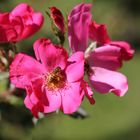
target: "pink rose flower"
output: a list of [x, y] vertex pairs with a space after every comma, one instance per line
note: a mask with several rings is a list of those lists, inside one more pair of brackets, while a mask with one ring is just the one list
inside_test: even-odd
[[[93, 21], [93, 24], [97, 25], [93, 28], [91, 28], [91, 18], [92, 16], [90, 12], [92, 5], [90, 4], [80, 4], [75, 7], [74, 7], [69, 16], [68, 30], [69, 40], [70, 46], [73, 52], [81, 51], [85, 52], [85, 71], [86, 71], [91, 84], [95, 90], [99, 92], [104, 94], [105, 93], [112, 92], [118, 96], [122, 96], [127, 92], [128, 88], [127, 78], [125, 76], [118, 72], [115, 71], [122, 66], [122, 60], [127, 60], [130, 51], [131, 54], [132, 49], [123, 42], [117, 43], [112, 44], [107, 34], [106, 33], [106, 29], [104, 25], [100, 26], [94, 23]], [[101, 44], [102, 42], [102, 46], [95, 48], [94, 47], [88, 48], [88, 46], [89, 36], [93, 40], [98, 40]], [[90, 49], [92, 50], [87, 50]]]
[[58, 29], [64, 33], [65, 29], [64, 18], [60, 10], [55, 7], [50, 7], [50, 11], [51, 11], [50, 15], [55, 25]]
[[17, 6], [9, 13], [0, 13], [0, 31], [1, 33], [0, 38], [0, 42], [17, 42], [26, 38], [27, 38], [32, 35], [40, 29], [43, 23], [43, 21], [44, 19], [42, 14], [38, 12], [34, 12], [34, 11], [31, 6], [30, 6], [26, 4], [22, 3]]
[[74, 112], [77, 110], [81, 103], [85, 94], [93, 104], [92, 94], [88, 86], [83, 80], [84, 70], [84, 56], [83, 52], [75, 52], [72, 56], [68, 58], [68, 54], [62, 47], [52, 44], [50, 40], [41, 38], [34, 43], [34, 49], [37, 60], [27, 55], [20, 53], [16, 56], [10, 67], [10, 77], [11, 81], [16, 87], [26, 89], [27, 94], [24, 102], [27, 108], [31, 110], [34, 116], [38, 117], [38, 112], [49, 113], [57, 110], [58, 109], [62, 110], [65, 114], [69, 114]]

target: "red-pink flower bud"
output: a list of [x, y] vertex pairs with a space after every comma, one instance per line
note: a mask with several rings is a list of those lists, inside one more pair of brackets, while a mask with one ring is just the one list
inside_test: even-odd
[[55, 7], [50, 7], [50, 12], [51, 10], [50, 16], [52, 19], [57, 28], [61, 31], [64, 32], [65, 29], [64, 18], [60, 10]]

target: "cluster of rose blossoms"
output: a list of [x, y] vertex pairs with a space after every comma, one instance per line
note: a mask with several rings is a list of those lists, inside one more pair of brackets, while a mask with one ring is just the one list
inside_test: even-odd
[[[106, 27], [104, 24], [97, 24], [92, 18], [91, 12], [90, 12], [92, 5], [83, 3], [74, 7], [69, 15], [66, 23], [61, 11], [55, 7], [50, 7], [50, 14], [48, 13], [53, 25], [53, 30], [55, 30], [55, 34], [59, 39], [61, 43], [58, 45], [53, 44], [50, 39], [42, 38], [38, 39], [33, 45], [33, 47], [36, 59], [23, 53], [16, 54], [10, 66], [10, 78], [11, 82], [15, 87], [25, 89], [26, 91], [26, 96], [24, 102], [26, 107], [31, 111], [34, 116], [38, 118], [38, 113], [48, 113], [60, 110], [67, 114], [74, 113], [80, 106], [85, 96], [86, 96], [91, 104], [95, 103], [93, 96], [93, 91], [89, 85], [90, 84], [95, 91], [104, 94], [111, 92], [118, 96], [122, 96], [128, 91], [128, 85], [127, 78], [117, 70], [122, 67], [123, 61], [128, 61], [133, 57], [134, 51], [128, 43], [123, 41], [111, 41], [108, 35]], [[0, 13], [0, 43], [6, 42], [15, 43], [32, 35], [38, 31], [43, 24], [44, 19], [42, 14], [33, 10], [29, 5], [23, 3], [14, 8], [10, 13]], [[63, 46], [66, 31], [68, 34], [69, 46], [71, 51], [70, 56]], [[86, 74], [88, 78], [88, 82], [83, 78]]]

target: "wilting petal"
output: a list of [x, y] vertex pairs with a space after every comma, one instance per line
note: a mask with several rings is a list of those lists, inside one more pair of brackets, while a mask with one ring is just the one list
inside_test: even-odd
[[61, 47], [53, 45], [50, 40], [44, 38], [37, 40], [34, 44], [34, 49], [36, 56], [36, 57], [38, 60], [42, 60], [41, 61], [46, 68], [48, 72], [49, 71], [54, 70], [55, 68], [59, 66], [59, 68], [60, 66], [62, 70], [63, 69], [65, 68], [68, 56], [67, 52]]
[[[82, 53], [78, 52], [74, 54], [69, 58], [69, 62], [72, 62], [67, 66], [66, 70], [67, 80], [70, 82], [74, 82], [82, 79], [84, 75], [84, 56], [82, 52], [80, 52]], [[76, 59], [77, 57], [77, 61]]]
[[121, 49], [117, 47], [108, 45], [104, 46], [97, 48], [92, 52], [90, 53], [88, 58], [87, 59], [90, 66], [91, 67], [96, 66], [94, 67], [99, 67], [108, 69], [112, 70], [116, 70], [122, 66], [121, 55]]
[[44, 106], [44, 113], [47, 113], [55, 111], [61, 108], [61, 96], [59, 90], [58, 92], [56, 91], [50, 91], [46, 89], [46, 96], [48, 100], [48, 105], [46, 106]]
[[61, 93], [62, 99], [62, 106], [61, 108], [65, 114], [70, 114], [76, 111], [80, 105], [82, 101], [83, 97], [81, 93], [80, 84], [80, 82], [74, 82], [76, 83], [72, 83], [69, 85], [70, 87], [66, 89], [66, 90]]
[[105, 44], [110, 42], [110, 39], [107, 33], [107, 30], [105, 25], [103, 24], [98, 24], [94, 21], [90, 23], [89, 28], [89, 36], [92, 40], [97, 42], [101, 45]]
[[45, 70], [43, 66], [41, 64], [31, 57], [21, 53], [19, 53], [15, 58], [10, 67], [10, 78], [12, 83], [16, 85], [14, 86], [21, 88], [25, 88], [26, 85], [30, 85], [30, 80], [29, 82], [28, 76], [30, 73], [34, 73], [34, 74], [38, 75], [42, 74]]
[[130, 44], [124, 41], [111, 41], [110, 44], [111, 45], [121, 48], [122, 52], [122, 56], [121, 56], [123, 60], [129, 61], [128, 60], [132, 59], [133, 55], [134, 57], [134, 51], [135, 53], [134, 49], [130, 46]]
[[122, 96], [127, 92], [128, 88], [127, 78], [123, 75], [121, 73], [105, 69], [104, 68], [94, 67], [93, 69], [92, 67], [92, 72], [89, 74], [89, 78], [92, 85], [95, 90], [101, 93], [105, 93], [112, 92], [118, 96]]
[[72, 10], [70, 16], [69, 14], [68, 30], [69, 42], [70, 46], [74, 52], [77, 51], [85, 51], [87, 47], [88, 43], [88, 35], [89, 29], [88, 27], [90, 23], [91, 19], [91, 15], [90, 10], [92, 5], [90, 4], [81, 4], [77, 6]]

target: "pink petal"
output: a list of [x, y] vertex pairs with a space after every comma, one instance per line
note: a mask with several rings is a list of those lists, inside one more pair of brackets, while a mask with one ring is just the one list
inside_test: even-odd
[[8, 42], [9, 40], [14, 38], [17, 37], [17, 33], [16, 32], [12, 26], [9, 20], [9, 13], [2, 13], [4, 14], [0, 14], [0, 34], [1, 32], [0, 38], [0, 42]]
[[3, 25], [10, 24], [9, 19], [9, 13], [0, 13], [0, 25]]
[[85, 51], [87, 47], [88, 43], [88, 35], [89, 29], [88, 27], [90, 23], [91, 19], [91, 15], [90, 10], [92, 5], [90, 4], [81, 4], [77, 6], [72, 10], [70, 16], [69, 14], [68, 30], [69, 42], [70, 46], [74, 52], [77, 51]]
[[[44, 112], [44, 108], [42, 103], [40, 101], [34, 102], [34, 100], [32, 100], [30, 95], [28, 94], [27, 94], [24, 101], [25, 106], [30, 110], [31, 110], [31, 111], [34, 116], [34, 117], [38, 118], [38, 113], [40, 112]], [[29, 94], [34, 95], [33, 91], [32, 93]]]
[[21, 53], [17, 54], [14, 60], [10, 66], [10, 79], [11, 81], [16, 87], [21, 88], [25, 88], [26, 85], [31, 85], [29, 84], [30, 82], [28, 78], [28, 75], [31, 73], [33, 73], [37, 75], [40, 75], [45, 71], [42, 65], [34, 59], [31, 57]]
[[99, 47], [94, 50], [94, 51], [90, 53], [88, 58], [87, 59], [90, 66], [91, 67], [96, 66], [94, 67], [99, 67], [106, 68], [112, 70], [116, 70], [122, 66], [121, 55], [121, 49], [117, 47], [108, 45], [100, 47]]
[[90, 12], [92, 5], [91, 4], [87, 4], [81, 3], [83, 4], [79, 4], [74, 7], [69, 16], [70, 17], [71, 17], [81, 12], [81, 11], [84, 12]]
[[17, 35], [13, 40], [11, 38], [11, 40], [16, 42], [16, 41], [20, 39], [23, 31], [24, 30], [24, 26], [21, 18], [19, 17], [9, 17], [10, 23], [12, 26], [12, 27], [15, 31]]
[[109, 45], [111, 45], [121, 48], [122, 52], [122, 59], [127, 61], [133, 58], [135, 50], [134, 52], [134, 49], [130, 46], [131, 45], [124, 41], [113, 41], [109, 43], [111, 44]]
[[48, 104], [48, 99], [47, 99], [44, 87], [44, 82], [42, 78], [36, 78], [31, 81], [32, 84], [32, 88], [33, 92], [30, 97], [33, 103], [34, 102], [37, 103], [35, 102], [40, 102], [44, 105], [48, 105], [49, 103]]
[[103, 24], [98, 24], [94, 21], [90, 23], [89, 28], [89, 37], [94, 41], [95, 41], [101, 45], [105, 44], [110, 42], [110, 39], [107, 32], [106, 26]]
[[38, 26], [35, 24], [31, 24], [33, 25], [28, 25], [24, 27], [23, 31], [19, 39], [17, 40], [19, 41], [27, 38], [34, 34], [35, 32], [39, 30]]
[[34, 105], [31, 101], [30, 98], [29, 94], [28, 96], [27, 94], [24, 100], [24, 103], [27, 108], [31, 110]]
[[33, 23], [39, 27], [41, 27], [43, 23], [44, 19], [44, 16], [43, 18], [42, 13], [37, 12], [32, 15], [33, 21]]
[[74, 82], [76, 83], [71, 83], [69, 86], [71, 87], [64, 89], [66, 90], [61, 93], [62, 99], [62, 106], [61, 108], [65, 114], [70, 114], [74, 112], [78, 109], [81, 104], [83, 97], [82, 93], [81, 95], [80, 82]]
[[37, 102], [39, 103], [35, 104], [31, 110], [32, 113], [35, 118], [36, 116], [37, 120], [39, 118], [38, 115], [39, 112], [43, 112], [44, 114], [44, 108], [41, 102]]
[[59, 91], [50, 91], [46, 89], [46, 96], [48, 100], [48, 103], [50, 103], [46, 106], [44, 106], [44, 113], [47, 113], [55, 111], [61, 108], [61, 96]]
[[43, 23], [44, 19], [41, 13], [36, 13], [32, 14], [32, 22], [31, 20], [30, 24], [23, 25], [25, 26], [22, 34], [20, 40], [24, 39], [32, 35], [40, 29]]
[[0, 34], [1, 32], [0, 38], [0, 42], [8, 42], [7, 35], [5, 30], [4, 27], [3, 28], [0, 24]]
[[34, 49], [36, 57], [39, 61], [40, 59], [42, 63], [46, 68], [48, 72], [49, 71], [54, 70], [57, 66], [61, 67], [61, 69], [64, 69], [65, 68], [68, 56], [67, 52], [61, 47], [57, 46], [52, 44], [50, 40], [44, 38], [37, 40], [34, 44]]
[[68, 58], [68, 62], [79, 62], [84, 60], [84, 53], [79, 51], [79, 52], [74, 53]]
[[30, 14], [28, 13], [32, 14], [34, 12], [32, 8], [32, 7], [25, 3], [22, 3], [18, 5], [12, 10], [11, 14], [14, 16], [24, 16], [26, 14]]
[[[67, 66], [66, 71], [67, 80], [70, 82], [74, 82], [82, 79], [84, 75], [84, 56], [82, 52], [80, 52], [82, 53], [78, 52], [74, 54], [69, 58], [69, 62], [70, 61], [72, 62]], [[76, 60], [77, 57], [77, 62]]]
[[89, 74], [89, 78], [92, 85], [94, 89], [98, 91], [99, 92], [104, 94], [105, 93], [112, 92], [118, 96], [122, 96], [127, 92], [128, 88], [127, 78], [123, 75], [121, 73], [105, 69], [104, 68], [94, 67], [93, 69], [92, 67], [92, 72]]

